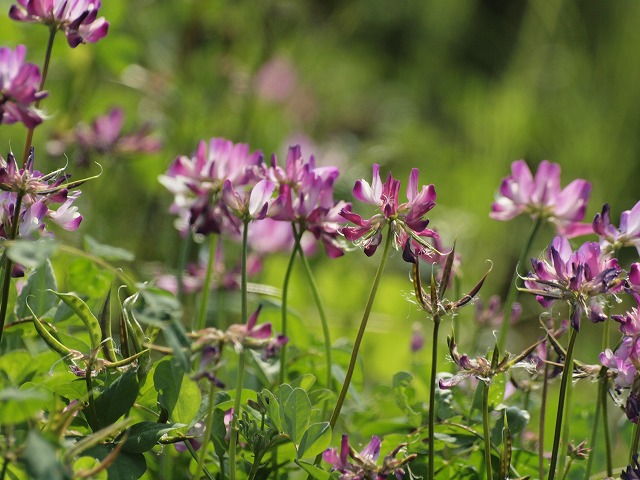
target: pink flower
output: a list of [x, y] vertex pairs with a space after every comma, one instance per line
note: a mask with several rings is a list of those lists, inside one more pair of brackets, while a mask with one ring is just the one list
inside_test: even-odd
[[555, 237], [547, 251], [547, 259], [540, 260], [532, 258], [533, 271], [525, 280], [526, 291], [535, 294], [538, 301], [546, 307], [558, 299], [568, 300], [572, 308], [571, 317], [571, 325], [578, 331], [580, 327], [580, 317], [583, 312], [587, 312], [593, 321], [602, 321], [596, 304], [587, 303], [591, 298], [603, 294], [620, 292], [624, 286], [622, 278], [623, 272], [620, 268], [616, 259], [601, 254], [599, 245], [595, 242], [585, 242], [574, 253], [566, 237]]
[[159, 177], [159, 181], [175, 196], [170, 211], [178, 215], [176, 226], [183, 235], [190, 230], [197, 234], [219, 233], [227, 228], [231, 227], [226, 209], [220, 201], [224, 183], [227, 179], [235, 189], [235, 187], [247, 185], [257, 180], [257, 171], [263, 157], [260, 151], [249, 153], [249, 146], [245, 144], [237, 144], [221, 138], [213, 138], [208, 142], [200, 141], [196, 151], [191, 157], [183, 156], [177, 157], [169, 168], [166, 174]]
[[578, 223], [584, 217], [591, 188], [591, 184], [583, 179], [576, 179], [563, 189], [560, 188], [560, 165], [545, 160], [541, 162], [534, 178], [524, 159], [512, 162], [512, 174], [503, 179], [498, 192], [492, 205], [491, 218], [504, 221], [509, 220], [521, 214], [527, 214], [535, 219], [544, 219], [555, 225], [557, 230], [561, 235], [570, 236], [582, 235], [592, 231], [591, 226]]
[[602, 365], [608, 368], [615, 374], [615, 378], [614, 382], [617, 389], [625, 388], [629, 388], [632, 384], [637, 372], [633, 362], [635, 356], [635, 361], [637, 361], [637, 351], [635, 353], [637, 340], [629, 336], [625, 336], [614, 354], [610, 349], [607, 349], [599, 355], [599, 360]]
[[69, 46], [74, 48], [81, 43], [94, 43], [107, 35], [109, 24], [103, 17], [96, 18], [101, 5], [101, 0], [17, 0], [18, 4], [12, 5], [8, 14], [13, 20], [34, 23], [40, 23], [65, 32]]
[[377, 207], [381, 211], [367, 220], [352, 212], [350, 207], [342, 209], [340, 213], [344, 218], [356, 225], [342, 228], [342, 232], [347, 239], [363, 246], [366, 256], [372, 256], [375, 252], [382, 239], [382, 230], [390, 223], [395, 240], [394, 245], [397, 249], [403, 249], [411, 238], [424, 247], [429, 247], [424, 238], [437, 236], [436, 232], [427, 228], [429, 220], [424, 217], [435, 205], [436, 194], [434, 185], [423, 186], [418, 192], [418, 169], [412, 169], [407, 190], [407, 202], [400, 204], [398, 197], [400, 182], [389, 174], [386, 182], [382, 184], [379, 172], [379, 165], [373, 164], [372, 184], [364, 180], [358, 180], [353, 189], [353, 194], [358, 200]]
[[26, 47], [19, 44], [14, 51], [5, 47], [0, 48], [0, 124], [12, 124], [20, 121], [28, 128], [33, 128], [42, 122], [42, 117], [33, 104], [47, 96], [46, 92], [40, 91], [41, 76], [38, 67], [29, 63], [25, 63]]
[[595, 233], [599, 235], [602, 248], [607, 251], [616, 251], [623, 247], [630, 246], [635, 247], [640, 254], [640, 202], [637, 202], [632, 209], [624, 211], [620, 216], [620, 225], [619, 229], [611, 224], [610, 215], [610, 208], [608, 204], [603, 205], [602, 212], [596, 215], [593, 222], [593, 229]]

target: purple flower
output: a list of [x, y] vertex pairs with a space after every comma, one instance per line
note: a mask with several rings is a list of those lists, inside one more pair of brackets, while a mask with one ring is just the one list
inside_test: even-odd
[[600, 320], [600, 315], [591, 315], [592, 306], [586, 302], [592, 297], [603, 294], [620, 292], [623, 288], [622, 272], [616, 259], [601, 254], [600, 247], [597, 242], [586, 242], [573, 252], [566, 237], [559, 237], [555, 237], [547, 251], [547, 259], [540, 260], [532, 258], [533, 271], [525, 280], [526, 291], [535, 294], [538, 301], [546, 307], [558, 299], [567, 300], [572, 307], [571, 318], [571, 325], [578, 331], [580, 327], [580, 319], [583, 312], [587, 312], [592, 320]]
[[231, 223], [226, 208], [220, 201], [224, 183], [227, 179], [234, 188], [257, 182], [256, 170], [262, 162], [263, 157], [260, 151], [249, 153], [249, 146], [245, 144], [237, 144], [221, 138], [212, 138], [208, 144], [201, 140], [193, 157], [180, 156], [176, 158], [169, 168], [166, 174], [159, 177], [159, 182], [175, 195], [170, 211], [178, 216], [176, 226], [183, 235], [190, 230], [194, 233], [204, 235], [212, 233], [219, 233], [228, 229], [237, 230]]
[[606, 251], [616, 251], [623, 247], [630, 246], [635, 247], [640, 254], [640, 201], [630, 210], [623, 211], [620, 217], [620, 225], [619, 229], [611, 224], [610, 213], [610, 208], [608, 204], [603, 205], [602, 212], [596, 215], [593, 222], [593, 229], [595, 233], [599, 235], [602, 248]]
[[274, 183], [266, 179], [261, 180], [250, 189], [244, 188], [235, 189], [231, 181], [227, 179], [223, 184], [222, 195], [222, 200], [232, 213], [238, 218], [247, 220], [259, 220], [265, 218], [270, 204], [271, 196], [275, 188]]
[[363, 247], [366, 256], [372, 256], [382, 240], [382, 230], [390, 223], [395, 240], [394, 247], [402, 250], [411, 238], [423, 246], [429, 247], [424, 238], [437, 236], [436, 232], [427, 228], [429, 220], [424, 217], [435, 205], [436, 194], [434, 185], [424, 186], [418, 191], [418, 169], [412, 169], [407, 190], [407, 202], [400, 204], [398, 198], [400, 183], [389, 174], [385, 183], [380, 182], [379, 165], [373, 164], [372, 184], [364, 180], [358, 180], [354, 186], [353, 193], [354, 197], [363, 202], [378, 207], [380, 211], [367, 220], [352, 212], [350, 208], [343, 208], [340, 214], [349, 221], [355, 224], [355, 227], [348, 226], [343, 228], [342, 232], [347, 239], [355, 242]]
[[[25, 168], [19, 168], [13, 154], [9, 153], [7, 160], [0, 156], [0, 219], [0, 237], [8, 238], [13, 226], [13, 220], [18, 196], [21, 198], [18, 231], [20, 237], [26, 237], [45, 232], [45, 219], [47, 218], [67, 230], [77, 230], [82, 218], [73, 203], [80, 194], [79, 190], [70, 193], [67, 189], [69, 176], [60, 170], [45, 175], [34, 169], [34, 152], [32, 148]], [[51, 207], [56, 204], [61, 204], [55, 211]], [[78, 185], [83, 182], [74, 182], [70, 185]]]
[[44, 24], [53, 29], [64, 31], [70, 47], [74, 48], [85, 42], [94, 43], [107, 35], [109, 24], [103, 17], [96, 18], [101, 5], [101, 0], [17, 0], [18, 4], [11, 5], [9, 16], [14, 20], [19, 21]]
[[302, 155], [300, 145], [296, 145], [289, 148], [284, 168], [278, 165], [275, 156], [272, 157], [271, 166], [264, 174], [278, 185], [278, 197], [273, 204], [269, 215], [276, 220], [291, 222], [297, 226], [299, 235], [309, 230], [315, 238], [323, 242], [327, 255], [332, 259], [344, 254], [344, 247], [340, 240], [340, 230], [343, 219], [340, 215], [340, 211], [351, 206], [341, 201], [336, 203], [333, 199], [333, 185], [339, 174], [337, 167], [316, 167], [313, 154], [306, 160]]
[[288, 337], [281, 335], [274, 335], [271, 323], [266, 323], [258, 324], [257, 322], [262, 306], [261, 304], [256, 311], [251, 315], [246, 324], [234, 324], [229, 326], [225, 332], [212, 327], [206, 328], [191, 335], [195, 338], [194, 345], [194, 349], [205, 348], [208, 346], [215, 346], [220, 347], [224, 344], [228, 344], [233, 345], [236, 350], [240, 350], [244, 348], [263, 351], [263, 359], [267, 359], [275, 356], [283, 345], [287, 343]]
[[632, 337], [626, 335], [623, 339], [620, 345], [614, 353], [609, 349], [607, 349], [599, 355], [599, 360], [602, 365], [606, 367], [615, 374], [614, 382], [618, 390], [624, 388], [629, 388], [632, 384], [637, 372], [636, 368], [633, 362], [634, 355], [637, 361], [637, 353], [634, 353], [636, 340]]
[[149, 135], [148, 126], [144, 126], [138, 131], [128, 134], [123, 134], [124, 114], [121, 108], [114, 107], [106, 114], [95, 118], [90, 126], [82, 124], [69, 134], [63, 135], [48, 144], [48, 151], [55, 155], [62, 155], [70, 145], [77, 145], [79, 164], [86, 164], [93, 153], [103, 154], [126, 155], [137, 153], [151, 153], [159, 151], [162, 145], [160, 140]]
[[575, 236], [592, 232], [590, 225], [585, 225], [578, 223], [584, 217], [591, 188], [591, 184], [583, 179], [576, 179], [563, 189], [560, 188], [560, 165], [545, 160], [541, 162], [534, 178], [525, 160], [519, 160], [512, 163], [512, 174], [503, 179], [498, 192], [492, 205], [491, 218], [504, 221], [509, 220], [521, 214], [526, 214], [535, 219], [544, 219], [555, 225], [559, 234], [567, 236]]
[[[332, 466], [333, 470], [341, 472], [340, 480], [383, 480], [393, 475], [400, 480], [404, 478], [405, 472], [403, 466], [415, 458], [417, 454], [412, 454], [400, 459], [394, 458], [407, 444], [401, 444], [385, 457], [381, 466], [377, 465], [381, 447], [381, 439], [374, 435], [369, 443], [359, 454], [349, 446], [348, 436], [343, 434], [339, 451], [335, 449], [328, 449], [323, 452], [322, 458]], [[348, 461], [350, 456], [353, 462]]]
[[632, 460], [632, 464], [628, 466], [625, 470], [621, 472], [620, 479], [623, 480], [640, 480], [640, 464], [638, 461], [638, 455], [639, 454], [635, 453]]
[[5, 47], [0, 48], [0, 124], [12, 124], [20, 121], [28, 128], [33, 128], [40, 124], [43, 120], [36, 108], [32, 105], [47, 96], [46, 92], [40, 91], [41, 76], [38, 67], [32, 64], [24, 62], [27, 48], [23, 45], [18, 45], [15, 50]]

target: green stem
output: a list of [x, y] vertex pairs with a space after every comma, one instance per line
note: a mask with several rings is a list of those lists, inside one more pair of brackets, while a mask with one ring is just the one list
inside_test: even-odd
[[608, 476], [612, 478], [613, 472], [612, 457], [612, 453], [609, 430], [608, 417], [607, 392], [608, 394], [608, 379], [606, 374], [607, 368], [603, 367], [601, 371], [602, 375], [600, 379], [600, 400], [602, 412], [603, 426], [603, 432], [605, 440], [606, 466]]
[[[331, 370], [332, 364], [332, 357], [330, 333], [326, 316], [314, 276], [307, 259], [302, 249], [299, 244], [299, 237], [295, 237], [298, 239], [298, 252], [304, 268], [315, 304], [320, 318], [323, 334], [323, 339], [325, 351], [326, 373], [326, 388], [331, 390], [332, 378], [332, 374]], [[323, 406], [323, 411], [322, 418], [325, 418], [326, 408], [326, 401]]]
[[563, 424], [563, 417], [565, 409], [565, 400], [567, 396], [567, 391], [572, 378], [573, 370], [573, 350], [577, 334], [577, 330], [571, 328], [570, 338], [563, 369], [558, 405], [552, 453], [549, 470], [548, 480], [552, 480], [555, 478], [557, 461], [560, 450], [560, 440]]
[[377, 269], [360, 325], [354, 344], [349, 364], [344, 381], [335, 406], [329, 422], [332, 429], [334, 428], [338, 418], [349, 388], [354, 371], [360, 346], [364, 335], [369, 317], [386, 262], [388, 257], [393, 235], [390, 225], [388, 230], [384, 248], [378, 269]]
[[197, 321], [195, 327], [196, 331], [203, 330], [206, 326], [207, 313], [211, 289], [211, 285], [215, 266], [215, 261], [218, 235], [212, 234], [209, 243], [209, 256], [207, 262], [207, 270], [202, 290], [200, 308]]
[[[39, 87], [39, 91], [43, 91], [47, 75], [54, 41], [57, 30], [57, 26], [49, 27], [51, 28], [44, 60], [40, 85]], [[26, 164], [32, 144], [35, 127], [33, 127], [28, 129], [23, 156], [23, 168]], [[37, 100], [34, 104], [35, 108], [38, 108], [41, 100]]]
[[[560, 448], [565, 452], [558, 457], [558, 472], [564, 475], [565, 469], [565, 461], [566, 463], [568, 458], [569, 432], [570, 434], [571, 420], [572, 398], [573, 389], [570, 384], [569, 387], [566, 392], [566, 397], [564, 403], [564, 420], [562, 427], [562, 432]], [[571, 383], [571, 380], [568, 381]]]
[[[591, 435], [591, 449], [593, 453], [595, 450], [596, 442], [600, 417], [601, 402], [596, 402], [596, 408], [593, 421]], [[592, 452], [588, 458], [587, 464], [584, 477], [584, 480], [589, 480], [591, 473], [594, 456]], [[602, 397], [601, 396], [601, 389], [604, 387], [599, 377], [598, 388], [598, 398]], [[606, 367], [601, 367], [600, 376], [602, 376], [603, 369]]]
[[[199, 463], [200, 462], [199, 457], [197, 453], [189, 441], [185, 441], [184, 443], [186, 446], [192, 457], [195, 461]], [[215, 477], [208, 471], [206, 467], [203, 467], [203, 472], [207, 477], [210, 480], [215, 480]], [[194, 476], [194, 479], [198, 479], [198, 477]]]
[[[211, 431], [213, 424], [213, 411], [215, 404], [215, 384], [211, 380], [210, 384], [207, 419], [204, 436], [201, 447], [201, 451], [202, 453], [198, 461], [196, 471], [194, 477], [195, 479], [199, 479], [204, 467], [204, 463], [208, 446], [211, 436]], [[187, 440], [185, 443], [189, 443]]]
[[638, 423], [637, 422], [634, 426], [633, 433], [632, 445], [631, 446], [629, 458], [629, 464], [631, 464], [633, 460], [633, 456], [638, 453], [638, 449], [640, 441], [640, 428]]
[[484, 452], [485, 459], [486, 473], [487, 480], [493, 480], [491, 458], [491, 443], [489, 425], [489, 405], [488, 401], [490, 385], [483, 383], [483, 410], [482, 414], [483, 418]]
[[[236, 480], [236, 452], [238, 433], [238, 421], [240, 414], [240, 410], [246, 355], [246, 351], [243, 347], [239, 355], [239, 361], [236, 382], [236, 388], [234, 406], [234, 410], [232, 419], [229, 452], [229, 458], [230, 480]], [[244, 325], [248, 321], [247, 295], [247, 260], [249, 219], [244, 219], [242, 242], [241, 282], [241, 317]]]
[[429, 402], [429, 415], [428, 420], [429, 436], [428, 441], [429, 447], [428, 472], [428, 480], [433, 480], [435, 471], [435, 396], [436, 386], [437, 364], [437, 355], [438, 335], [440, 320], [439, 316], [436, 312], [433, 317], [432, 355]]
[[[548, 393], [549, 363], [545, 361], [544, 376], [541, 397], [539, 428], [538, 460], [539, 478], [543, 480], [545, 472], [544, 466], [545, 464], [544, 452], [545, 440], [545, 432], [546, 410]], [[549, 344], [547, 344], [547, 348], [551, 348]]]
[[525, 262], [535, 238], [542, 224], [542, 219], [537, 218], [531, 230], [527, 241], [521, 253], [513, 275], [503, 309], [504, 317], [500, 330], [498, 341], [498, 347], [501, 353], [504, 353], [508, 331], [509, 330], [511, 314], [511, 309], [517, 295], [517, 286], [519, 278], [518, 270]]
[[[9, 294], [11, 283], [11, 273], [14, 265], [12, 260], [7, 256], [5, 256], [4, 273], [2, 288], [0, 310], [0, 352], [1, 350], [2, 337], [7, 315]], [[17, 239], [20, 216], [21, 205], [23, 196], [23, 192], [18, 192], [16, 200], [10, 233], [9, 240]]]
[[[281, 333], [286, 337], [288, 334], [288, 300], [289, 284], [296, 256], [297, 250], [299, 246], [299, 239], [294, 225], [293, 232], [295, 241], [293, 249], [289, 258], [283, 281], [281, 311]], [[279, 384], [284, 384], [286, 379], [286, 363], [287, 345], [286, 343], [281, 347], [280, 354]]]

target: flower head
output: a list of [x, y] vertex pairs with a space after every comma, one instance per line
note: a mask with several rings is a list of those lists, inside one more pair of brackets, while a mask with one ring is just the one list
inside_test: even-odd
[[58, 30], [64, 30], [69, 46], [73, 48], [84, 42], [94, 43], [107, 35], [109, 24], [103, 17], [97, 17], [101, 4], [101, 0], [17, 0], [18, 4], [12, 5], [8, 14], [13, 20], [34, 23], [41, 23]]
[[602, 317], [596, 304], [586, 303], [593, 297], [603, 294], [620, 292], [623, 288], [622, 272], [616, 259], [601, 254], [599, 243], [593, 242], [586, 242], [574, 252], [571, 247], [566, 237], [559, 236], [553, 240], [547, 251], [547, 259], [540, 260], [532, 258], [533, 271], [525, 280], [525, 291], [535, 294], [538, 301], [546, 307], [558, 299], [568, 300], [572, 308], [571, 317], [571, 325], [578, 331], [580, 327], [580, 318], [583, 312], [588, 313], [592, 321], [600, 321]]
[[603, 205], [602, 211], [596, 215], [593, 221], [593, 229], [595, 233], [599, 235], [602, 248], [606, 251], [616, 251], [623, 247], [630, 246], [635, 247], [640, 254], [640, 201], [632, 209], [624, 211], [620, 216], [620, 227], [618, 228], [611, 224], [610, 213], [610, 208], [608, 204]]
[[629, 388], [632, 384], [637, 372], [636, 368], [633, 362], [633, 357], [637, 358], [637, 353], [634, 353], [634, 338], [626, 336], [614, 353], [609, 349], [607, 349], [599, 355], [599, 360], [601, 364], [615, 374], [614, 382], [618, 390], [625, 388]]
[[47, 96], [46, 92], [40, 91], [41, 76], [38, 67], [29, 63], [25, 63], [26, 47], [22, 45], [18, 45], [15, 50], [5, 47], [0, 47], [0, 123], [9, 124], [21, 122], [28, 128], [33, 128], [41, 123], [43, 119], [33, 104]]
[[[381, 447], [381, 441], [379, 437], [373, 436], [369, 444], [359, 453], [350, 447], [347, 434], [342, 435], [340, 449], [326, 449], [321, 457], [332, 466], [333, 470], [341, 472], [340, 480], [364, 480], [373, 479], [380, 480], [385, 479], [392, 475], [399, 479], [404, 478], [405, 472], [403, 466], [415, 458], [416, 454], [408, 455], [401, 459], [396, 459], [397, 454], [407, 445], [403, 443], [385, 457], [381, 466], [377, 465]], [[349, 462], [349, 456], [353, 461]]]
[[263, 156], [259, 151], [250, 153], [248, 144], [237, 144], [221, 138], [213, 138], [207, 143], [203, 141], [199, 142], [196, 152], [190, 157], [184, 156], [177, 157], [169, 168], [166, 174], [159, 177], [159, 181], [175, 196], [170, 211], [178, 215], [176, 226], [181, 233], [185, 234], [190, 230], [194, 233], [203, 235], [220, 232], [229, 227], [229, 215], [221, 199], [224, 183], [228, 180], [234, 188], [257, 182], [256, 168], [262, 163]]
[[584, 216], [591, 189], [591, 184], [583, 179], [576, 179], [563, 189], [560, 188], [560, 166], [545, 160], [541, 162], [534, 177], [525, 161], [521, 160], [511, 163], [512, 174], [503, 179], [493, 204], [490, 217], [497, 220], [509, 220], [521, 214], [527, 214], [535, 219], [544, 219], [555, 225], [560, 235], [573, 236], [591, 232], [591, 226], [579, 224]]
[[[45, 175], [34, 169], [34, 149], [32, 148], [25, 167], [20, 169], [13, 154], [9, 153], [6, 160], [0, 155], [0, 224], [0, 237], [9, 238], [9, 233], [14, 228], [13, 223], [15, 209], [19, 198], [21, 212], [18, 217], [20, 223], [17, 230], [20, 236], [27, 237], [36, 232], [41, 233], [45, 232], [44, 219], [48, 218], [66, 230], [77, 230], [82, 218], [73, 203], [81, 193], [79, 191], [69, 192], [67, 188], [71, 185], [77, 185], [82, 182], [68, 183], [69, 175], [65, 174], [60, 169]], [[60, 204], [56, 211], [51, 206]]]
[[407, 202], [400, 204], [398, 196], [401, 182], [395, 179], [389, 174], [385, 183], [380, 182], [379, 165], [374, 164], [372, 184], [364, 180], [357, 180], [352, 193], [358, 200], [377, 207], [380, 211], [367, 220], [352, 212], [350, 208], [344, 208], [340, 213], [344, 218], [356, 225], [342, 228], [342, 232], [347, 239], [358, 243], [362, 245], [367, 256], [372, 256], [381, 242], [383, 228], [390, 224], [395, 239], [394, 246], [398, 249], [403, 249], [407, 243], [412, 239], [424, 246], [428, 246], [424, 238], [437, 236], [436, 232], [426, 227], [430, 221], [424, 217], [435, 205], [436, 194], [434, 185], [424, 186], [418, 191], [418, 169], [412, 169], [407, 190]]

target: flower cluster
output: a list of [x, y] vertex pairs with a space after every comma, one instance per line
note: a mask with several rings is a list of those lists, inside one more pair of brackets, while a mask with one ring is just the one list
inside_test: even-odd
[[630, 246], [635, 247], [640, 254], [640, 201], [630, 210], [624, 211], [620, 216], [620, 227], [618, 228], [611, 224], [610, 213], [610, 208], [608, 204], [603, 205], [602, 211], [596, 215], [593, 221], [593, 231], [600, 236], [600, 244], [604, 251], [610, 252], [614, 252], [623, 247]]
[[[392, 475], [399, 480], [405, 478], [405, 471], [404, 466], [415, 458], [417, 454], [410, 454], [401, 459], [394, 458], [407, 444], [401, 444], [385, 457], [382, 465], [376, 464], [380, 455], [381, 441], [379, 437], [373, 436], [370, 443], [359, 453], [350, 447], [347, 434], [342, 435], [340, 449], [327, 449], [323, 454], [323, 459], [332, 466], [333, 470], [341, 473], [340, 480], [383, 480]], [[353, 461], [349, 462], [349, 456]]]
[[101, 0], [18, 0], [18, 4], [11, 5], [9, 16], [16, 21], [45, 24], [53, 30], [61, 30], [65, 33], [69, 46], [73, 48], [84, 42], [94, 43], [107, 35], [109, 24], [103, 17], [97, 17], [101, 4]]
[[352, 212], [350, 207], [342, 209], [340, 213], [344, 218], [356, 225], [342, 228], [342, 232], [347, 239], [356, 242], [362, 246], [367, 256], [372, 256], [382, 241], [382, 230], [390, 224], [394, 240], [395, 249], [404, 249], [412, 240], [429, 249], [430, 245], [424, 239], [437, 236], [436, 232], [426, 227], [430, 221], [424, 217], [435, 205], [436, 195], [435, 187], [431, 184], [418, 189], [418, 169], [412, 169], [406, 193], [408, 202], [400, 204], [398, 196], [401, 182], [395, 179], [390, 173], [383, 185], [380, 179], [379, 165], [374, 164], [371, 185], [365, 180], [358, 180], [354, 186], [353, 193], [354, 197], [363, 202], [376, 207], [380, 210], [370, 218], [365, 220], [359, 215]]
[[573, 236], [591, 232], [591, 226], [578, 223], [584, 218], [592, 184], [582, 179], [576, 179], [563, 189], [560, 188], [560, 176], [561, 170], [559, 165], [545, 160], [540, 163], [534, 177], [525, 161], [520, 160], [512, 163], [512, 174], [503, 179], [491, 209], [490, 218], [504, 221], [509, 220], [521, 214], [528, 214], [531, 218], [546, 220], [553, 224], [560, 235]]
[[571, 325], [579, 332], [582, 313], [586, 313], [593, 322], [603, 321], [606, 317], [602, 314], [602, 307], [594, 301], [594, 297], [608, 293], [618, 293], [624, 288], [623, 273], [616, 259], [602, 254], [598, 242], [586, 242], [574, 252], [566, 237], [559, 236], [554, 238], [547, 251], [547, 259], [540, 260], [532, 258], [533, 271], [525, 279], [525, 291], [535, 294], [540, 304], [546, 307], [559, 298], [568, 301], [571, 307]]
[[262, 350], [262, 358], [266, 359], [274, 357], [283, 345], [287, 343], [287, 337], [273, 333], [271, 323], [263, 323], [258, 325], [257, 322], [262, 306], [259, 306], [257, 310], [251, 315], [246, 324], [235, 324], [231, 325], [224, 331], [211, 327], [195, 332], [191, 335], [194, 339], [193, 346], [194, 350], [204, 349], [208, 347], [215, 347], [217, 352], [221, 352], [223, 345], [231, 345], [237, 350], [247, 349], [256, 350]]
[[[69, 187], [78, 185], [83, 182], [68, 183], [69, 175], [60, 170], [45, 174], [34, 169], [34, 152], [33, 147], [24, 168], [19, 168], [13, 154], [9, 153], [6, 160], [0, 155], [0, 224], [0, 238], [11, 238], [10, 232], [17, 231], [22, 238], [45, 233], [45, 219], [49, 219], [54, 223], [67, 230], [77, 230], [82, 218], [73, 203], [79, 195], [79, 191], [69, 192]], [[55, 204], [60, 204], [56, 210], [50, 209]], [[16, 207], [19, 203], [20, 213], [16, 214]], [[13, 225], [16, 218], [19, 225]]]
[[53, 155], [63, 155], [69, 146], [74, 146], [77, 150], [78, 164], [85, 165], [89, 162], [89, 158], [95, 153], [102, 155], [128, 155], [140, 153], [153, 153], [159, 151], [162, 146], [162, 142], [149, 134], [149, 129], [146, 125], [137, 131], [130, 133], [123, 133], [124, 113], [121, 108], [114, 107], [107, 114], [96, 117], [90, 125], [80, 124], [71, 132], [60, 135], [54, 140], [48, 142], [47, 147], [48, 152]]
[[[177, 227], [184, 235], [190, 230], [197, 234], [225, 233], [237, 237], [244, 222], [253, 222], [249, 235], [249, 243], [263, 253], [291, 247], [294, 241], [291, 223], [299, 237], [306, 232], [322, 242], [329, 257], [335, 258], [343, 254], [344, 248], [340, 241], [340, 211], [350, 205], [346, 203], [333, 201], [333, 185], [339, 173], [336, 167], [316, 167], [313, 155], [308, 160], [303, 157], [299, 146], [290, 146], [284, 167], [279, 166], [274, 154], [269, 165], [265, 164], [261, 152], [250, 153], [247, 145], [233, 143], [223, 139], [211, 139], [208, 151], [205, 143], [201, 142], [195, 155], [191, 158], [179, 156], [170, 167], [166, 175], [160, 176], [160, 182], [176, 196], [170, 210], [178, 216]], [[256, 231], [269, 232], [269, 245], [265, 245], [263, 234], [256, 234]], [[309, 252], [307, 240], [301, 240], [305, 252]]]
[[0, 123], [9, 124], [21, 122], [28, 128], [33, 128], [42, 122], [42, 116], [33, 105], [37, 102], [47, 96], [46, 92], [40, 91], [41, 75], [38, 67], [29, 63], [25, 63], [26, 47], [22, 45], [18, 45], [15, 50], [5, 47], [0, 47]]

